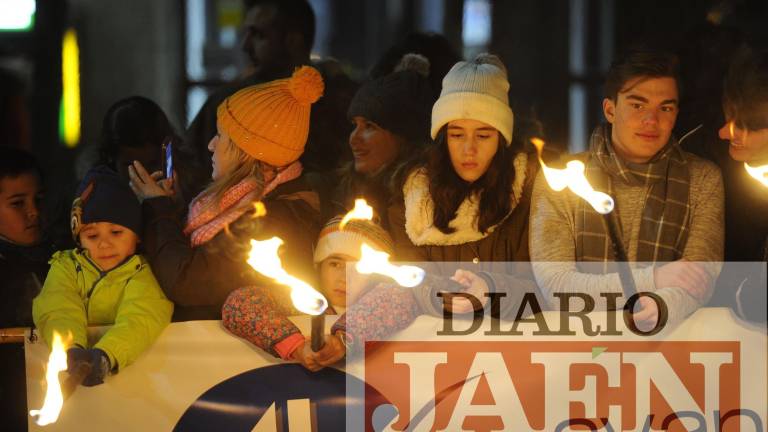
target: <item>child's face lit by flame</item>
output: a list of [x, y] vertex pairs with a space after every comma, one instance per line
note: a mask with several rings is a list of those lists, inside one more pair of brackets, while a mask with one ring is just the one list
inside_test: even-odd
[[353, 266], [350, 266], [349, 281], [347, 279], [347, 263], [354, 263], [357, 259], [348, 255], [340, 254], [334, 254], [321, 262], [319, 266], [320, 280], [320, 290], [326, 297], [331, 305], [346, 307], [355, 302], [360, 296], [364, 288], [367, 281], [367, 276], [358, 274], [355, 270]]

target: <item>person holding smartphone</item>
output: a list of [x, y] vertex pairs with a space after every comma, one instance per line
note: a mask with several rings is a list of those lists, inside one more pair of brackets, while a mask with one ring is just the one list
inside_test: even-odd
[[[143, 204], [144, 231], [143, 236], [146, 255], [166, 295], [176, 304], [175, 320], [220, 319], [222, 305], [231, 291], [244, 286], [271, 284], [270, 280], [253, 271], [246, 261], [251, 239], [262, 240], [277, 236], [284, 241], [281, 257], [287, 272], [312, 284], [315, 277], [312, 255], [312, 246], [320, 230], [319, 200], [302, 176], [303, 168], [299, 160], [307, 139], [311, 106], [323, 94], [324, 84], [318, 71], [307, 66], [296, 70], [292, 77], [245, 88], [224, 100], [218, 108], [218, 133], [209, 143], [208, 148], [212, 155], [212, 178], [209, 184], [190, 204], [186, 219], [181, 220], [171, 199], [178, 178], [159, 180], [163, 173], [159, 171], [152, 174], [138, 161], [130, 167], [131, 186]], [[256, 202], [261, 202], [266, 210], [265, 216], [257, 213]], [[175, 170], [183, 178], [185, 171]]]

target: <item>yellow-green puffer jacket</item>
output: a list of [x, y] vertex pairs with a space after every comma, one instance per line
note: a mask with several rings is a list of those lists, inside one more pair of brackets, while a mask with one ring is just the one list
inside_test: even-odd
[[108, 356], [114, 370], [125, 367], [134, 361], [146, 348], [150, 346], [169, 322], [173, 311], [173, 304], [166, 299], [147, 262], [139, 255], [134, 255], [121, 265], [107, 272], [102, 272], [88, 257], [85, 251], [74, 249], [55, 253], [50, 261], [51, 266], [41, 292], [33, 301], [33, 319], [43, 338], [50, 347], [55, 329], [65, 338], [68, 333], [72, 335], [70, 345], [88, 346], [86, 329], [88, 325], [113, 325], [93, 347], [103, 350]]

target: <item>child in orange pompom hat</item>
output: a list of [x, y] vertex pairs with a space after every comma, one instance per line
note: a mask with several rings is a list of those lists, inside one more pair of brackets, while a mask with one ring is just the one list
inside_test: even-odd
[[[212, 153], [212, 183], [191, 202], [184, 223], [176, 216], [171, 198], [173, 191], [172, 179], [156, 181], [162, 173], [148, 174], [138, 162], [130, 168], [131, 187], [142, 202], [145, 229], [143, 234], [146, 254], [166, 295], [177, 304], [175, 320], [200, 319], [219, 319], [222, 304], [232, 290], [248, 285], [270, 283], [250, 268], [246, 261], [251, 239], [262, 240], [277, 236], [284, 240], [281, 257], [284, 267], [290, 273], [313, 284], [312, 245], [320, 230], [319, 199], [304, 180], [299, 160], [307, 140], [311, 105], [323, 95], [324, 85], [321, 75], [311, 66], [298, 67], [291, 77], [245, 88], [224, 100], [217, 110], [218, 133], [207, 146]], [[257, 217], [255, 204], [260, 201], [264, 204], [266, 215]]]

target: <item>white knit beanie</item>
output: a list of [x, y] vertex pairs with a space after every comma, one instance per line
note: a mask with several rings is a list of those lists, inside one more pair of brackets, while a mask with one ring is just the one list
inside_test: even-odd
[[494, 55], [485, 53], [477, 55], [474, 60], [468, 62], [462, 61], [455, 64], [443, 79], [440, 97], [435, 103], [432, 110], [431, 136], [434, 139], [440, 129], [450, 121], [462, 119], [471, 119], [486, 123], [497, 129], [505, 137], [508, 147], [511, 143], [514, 119], [512, 110], [509, 105], [508, 96], [509, 86], [506, 69], [500, 59]]

